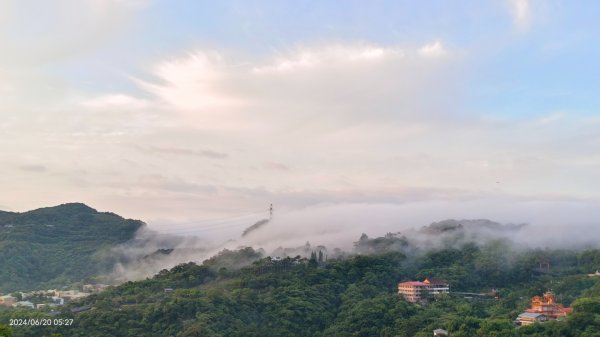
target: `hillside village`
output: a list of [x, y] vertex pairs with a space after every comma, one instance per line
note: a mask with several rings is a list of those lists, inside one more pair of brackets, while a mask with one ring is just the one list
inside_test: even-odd
[[56, 289], [42, 290], [38, 290], [26, 292], [14, 292], [10, 294], [0, 294], [0, 306], [18, 308], [26, 308], [44, 310], [52, 310], [71, 302], [85, 298], [92, 294], [96, 294], [102, 292], [111, 286], [103, 284], [86, 284], [81, 287], [81, 290], [60, 290]]

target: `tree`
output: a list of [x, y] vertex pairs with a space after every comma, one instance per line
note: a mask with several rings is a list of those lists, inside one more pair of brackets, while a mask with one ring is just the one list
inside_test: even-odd
[[516, 336], [515, 328], [514, 327], [509, 320], [493, 319], [482, 321], [481, 327], [478, 331], [478, 336], [503, 337], [511, 337]]
[[318, 263], [317, 262], [317, 256], [315, 252], [313, 250], [311, 253], [311, 256], [308, 263], [309, 267], [317, 267]]
[[12, 331], [10, 327], [6, 325], [2, 324], [0, 324], [0, 337], [12, 337]]

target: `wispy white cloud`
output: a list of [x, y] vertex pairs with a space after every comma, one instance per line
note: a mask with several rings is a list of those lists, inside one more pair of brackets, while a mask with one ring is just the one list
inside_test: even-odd
[[109, 94], [91, 98], [87, 100], [82, 101], [81, 105], [87, 108], [96, 109], [104, 109], [121, 108], [131, 110], [136, 110], [150, 107], [150, 102], [147, 100], [137, 98], [130, 95], [122, 94], [117, 94]]
[[152, 69], [152, 75], [158, 80], [154, 81], [135, 80], [141, 88], [154, 96], [159, 104], [165, 104], [171, 108], [174, 113], [184, 117], [186, 123], [191, 123], [206, 128], [236, 128], [242, 126], [234, 125], [233, 119], [237, 112], [247, 104], [247, 98], [234, 91], [237, 85], [238, 72], [243, 70], [227, 63], [219, 53], [213, 52], [196, 51], [185, 56], [161, 62]]
[[[428, 105], [444, 104], [444, 97], [451, 98], [451, 86], [441, 88], [447, 80], [436, 81], [432, 77], [443, 77], [436, 67], [448, 61], [440, 57], [449, 53], [443, 46], [441, 42], [437, 41], [420, 49], [408, 49], [359, 44], [337, 45], [294, 49], [254, 63], [241, 63], [224, 58], [220, 53], [198, 51], [162, 62], [153, 68], [152, 75], [157, 79], [152, 81], [137, 80], [140, 86], [159, 101], [166, 104], [182, 117], [186, 125], [204, 128], [228, 128], [233, 129], [296, 126], [302, 126], [308, 118], [321, 121], [321, 127], [339, 123], [341, 115], [352, 115], [366, 120], [385, 116], [394, 117], [426, 115], [436, 108]], [[439, 99], [435, 102], [422, 98], [426, 91], [435, 92]], [[431, 63], [431, 58], [437, 58], [438, 62]], [[447, 94], [437, 91], [448, 90]], [[355, 118], [347, 118], [348, 123]]]
[[224, 159], [229, 156], [225, 153], [219, 152], [211, 150], [201, 149], [195, 149], [178, 147], [160, 146], [152, 146], [148, 147], [139, 147], [140, 150], [146, 153], [155, 154], [179, 155], [188, 156], [197, 156], [218, 159]]
[[434, 41], [436, 42], [429, 43], [425, 45], [418, 50], [419, 54], [425, 57], [441, 57], [446, 56], [448, 52], [440, 41]]
[[325, 46], [321, 48], [301, 48], [285, 53], [280, 53], [271, 63], [264, 65], [258, 65], [252, 68], [254, 72], [272, 72], [276, 71], [283, 72], [290, 72], [296, 70], [305, 70], [310, 68], [328, 66], [336, 66], [340, 64], [346, 64], [383, 61], [387, 58], [398, 58], [403, 56], [403, 52], [397, 48], [389, 48], [371, 45], [358, 44], [356, 45], [337, 45]]
[[531, 0], [507, 0], [508, 2], [510, 13], [513, 19], [515, 26], [518, 30], [523, 31], [527, 30], [530, 26], [532, 22], [532, 15]]

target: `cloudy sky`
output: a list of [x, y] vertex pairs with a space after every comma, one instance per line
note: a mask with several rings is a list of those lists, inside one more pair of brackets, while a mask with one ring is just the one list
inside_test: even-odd
[[155, 229], [186, 233], [239, 228], [265, 216], [270, 202], [283, 213], [343, 204], [360, 208], [412, 205], [435, 221], [451, 216], [498, 217], [505, 221], [527, 222], [563, 209], [562, 218], [584, 212], [588, 221], [596, 216], [600, 198], [600, 68], [597, 63], [600, 58], [600, 5], [597, 1], [525, 0], [451, 1], [256, 1], [60, 0], [52, 1], [0, 0], [0, 209], [18, 211], [80, 200], [95, 208], [145, 220]]

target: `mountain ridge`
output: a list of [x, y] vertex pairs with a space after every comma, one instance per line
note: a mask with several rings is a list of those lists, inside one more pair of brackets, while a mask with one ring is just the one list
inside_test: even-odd
[[82, 203], [68, 203], [50, 207], [46, 207], [24, 212], [0, 212], [0, 291], [5, 292], [9, 291], [34, 289], [44, 286], [63, 286], [105, 273], [111, 269], [118, 257], [111, 253], [111, 248], [134, 238], [136, 232], [146, 225], [142, 221], [127, 219], [113, 213], [99, 211]]

